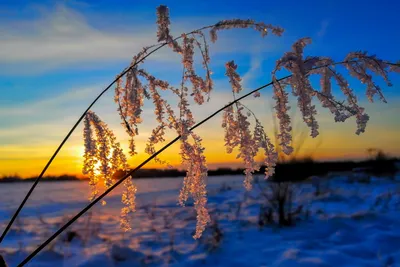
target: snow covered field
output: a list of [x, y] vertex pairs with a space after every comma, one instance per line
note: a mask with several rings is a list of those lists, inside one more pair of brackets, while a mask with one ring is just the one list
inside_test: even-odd
[[[357, 177], [341, 174], [323, 178], [315, 177], [309, 181], [294, 185], [288, 189], [292, 194], [292, 202], [285, 203], [285, 211], [292, 213], [293, 225], [282, 227], [278, 225], [278, 214], [267, 199], [273, 202], [272, 186], [262, 181], [246, 194], [242, 185], [242, 176], [208, 177], [209, 207], [213, 221], [200, 240], [194, 240], [192, 236], [195, 226], [195, 215], [191, 202], [183, 208], [176, 205], [182, 179], [154, 179], [138, 180], [138, 209], [135, 215], [131, 232], [123, 233], [119, 228], [120, 192], [114, 192], [106, 200], [107, 206], [99, 205], [67, 230], [64, 234], [30, 262], [29, 266], [183, 266], [400, 266], [400, 174], [391, 179], [365, 176]], [[15, 266], [33, 249], [53, 233], [66, 220], [87, 204], [88, 186], [82, 182], [41, 183], [22, 212], [19, 219], [0, 247], [0, 252], [10, 266]], [[29, 182], [0, 185], [0, 230], [4, 229], [6, 223], [29, 188]]]

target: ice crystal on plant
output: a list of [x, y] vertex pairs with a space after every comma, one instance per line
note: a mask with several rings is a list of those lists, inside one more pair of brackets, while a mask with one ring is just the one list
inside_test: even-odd
[[139, 133], [138, 126], [142, 121], [141, 115], [142, 111], [143, 101], [145, 97], [146, 93], [145, 92], [146, 90], [143, 85], [138, 76], [138, 69], [136, 67], [132, 68], [126, 73], [125, 83], [124, 85], [121, 77], [117, 82], [117, 86], [115, 90], [115, 100], [119, 106], [118, 110], [120, 115], [123, 120], [122, 124], [130, 136], [130, 153], [132, 156], [137, 153], [134, 138]]
[[237, 70], [237, 65], [233, 62], [235, 61], [230, 61], [225, 64], [226, 69], [226, 73], [225, 75], [229, 77], [229, 81], [231, 85], [232, 89], [234, 93], [239, 93], [242, 89], [242, 87], [240, 83], [242, 80], [236, 70]]
[[239, 151], [237, 158], [241, 158], [245, 166], [244, 174], [245, 173], [244, 187], [248, 190], [252, 189], [253, 173], [259, 170], [260, 164], [255, 159], [259, 149], [264, 150], [265, 162], [265, 178], [271, 177], [274, 173], [274, 169], [277, 161], [277, 154], [274, 147], [264, 130], [260, 122], [249, 109], [249, 116], [253, 115], [256, 121], [256, 125], [252, 136], [249, 128], [250, 124], [248, 120], [248, 116], [244, 115], [243, 112], [245, 106], [239, 103], [236, 110], [236, 112], [232, 106], [226, 108], [223, 113], [223, 119], [222, 126], [225, 130], [225, 145], [227, 153], [232, 153], [234, 148], [238, 147]]
[[[189, 104], [187, 100], [187, 93], [188, 89], [184, 86], [184, 80], [182, 80], [181, 90], [175, 92], [179, 94], [180, 101], [178, 105], [180, 113], [179, 118], [174, 118], [177, 127], [176, 130], [180, 137], [180, 152], [182, 165], [186, 170], [186, 176], [184, 177], [183, 186], [180, 192], [179, 198], [179, 202], [183, 207], [189, 196], [192, 196], [194, 201], [194, 205], [197, 215], [196, 231], [194, 237], [195, 239], [200, 238], [206, 226], [210, 221], [210, 217], [207, 209], [206, 208], [207, 201], [206, 182], [207, 173], [208, 169], [206, 163], [206, 159], [204, 155], [204, 149], [201, 143], [202, 138], [189, 129], [195, 124], [193, 115], [189, 108]], [[189, 140], [190, 136], [193, 140], [192, 144]]]
[[185, 76], [184, 74], [185, 79], [189, 79], [193, 86], [193, 94], [195, 102], [200, 105], [204, 103], [204, 98], [201, 92], [207, 92], [210, 90], [206, 88], [206, 84], [204, 80], [199, 76], [195, 72], [193, 65], [194, 45], [195, 38], [190, 38], [183, 34], [183, 44], [182, 63], [186, 71]]
[[169, 25], [170, 25], [169, 14], [169, 10], [167, 6], [161, 5], [157, 8], [157, 17], [158, 33], [157, 31], [158, 42], [163, 42], [163, 41], [167, 42], [170, 47], [176, 52], [181, 53], [182, 50], [178, 43], [174, 39], [170, 34]]
[[244, 109], [238, 105], [239, 107], [236, 112], [237, 116], [237, 121], [238, 129], [240, 137], [239, 146], [239, 153], [236, 158], [240, 158], [243, 160], [245, 167], [244, 171], [245, 175], [244, 185], [247, 190], [251, 190], [252, 188], [253, 175], [254, 171], [259, 171], [260, 165], [255, 159], [258, 149], [256, 141], [253, 139], [249, 128], [250, 124], [246, 115], [244, 115], [242, 111]]
[[370, 102], [373, 102], [373, 98], [375, 94], [379, 94], [380, 98], [383, 102], [387, 103], [387, 102], [382, 92], [380, 87], [372, 80], [372, 75], [369, 74], [368, 71], [369, 70], [376, 74], [380, 76], [384, 79], [388, 86], [392, 86], [392, 85], [388, 77], [388, 70], [389, 66], [384, 62], [374, 56], [368, 56], [366, 52], [350, 52], [345, 59], [346, 63], [345, 64], [351, 75], [355, 77], [363, 83], [367, 85], [367, 90], [366, 94]]
[[311, 128], [311, 136], [315, 137], [319, 134], [318, 130], [319, 126], [316, 120], [315, 116], [317, 112], [315, 107], [312, 103], [312, 98], [315, 94], [315, 93], [307, 76], [309, 70], [311, 70], [312, 65], [306, 64], [303, 58], [303, 51], [305, 46], [311, 42], [311, 38], [302, 38], [293, 44], [291, 52], [287, 52], [276, 64], [276, 68], [273, 74], [275, 77], [275, 72], [283, 67], [292, 73], [291, 77], [286, 80], [291, 85], [293, 94], [298, 98], [298, 105], [303, 117], [304, 122]]
[[276, 115], [279, 121], [279, 127], [278, 140], [280, 141], [279, 145], [281, 146], [282, 150], [286, 155], [290, 155], [293, 151], [293, 149], [291, 145], [292, 141], [291, 130], [292, 130], [290, 117], [287, 112], [290, 110], [290, 106], [288, 106], [288, 94], [285, 90], [285, 85], [273, 77], [273, 90], [274, 94], [272, 98], [276, 100], [276, 104], [274, 107], [276, 111]]
[[206, 184], [205, 180], [207, 176], [207, 170], [206, 160], [203, 152], [204, 150], [201, 144], [201, 138], [197, 135], [193, 133], [190, 134], [194, 140], [192, 145], [189, 141], [189, 134], [185, 133], [181, 138], [180, 154], [182, 158], [182, 165], [186, 170], [186, 175], [184, 178], [183, 186], [180, 192], [179, 198], [179, 202], [183, 207], [190, 194], [194, 201], [194, 205], [197, 215], [196, 231], [194, 236], [195, 240], [201, 236], [206, 226], [210, 221], [210, 217], [206, 208], [207, 200]]
[[135, 185], [132, 181], [130, 177], [123, 182], [124, 188], [122, 195], [122, 203], [126, 206], [121, 209], [121, 213], [120, 218], [121, 216], [120, 225], [122, 230], [127, 231], [131, 230], [131, 223], [130, 216], [136, 209], [136, 201], [135, 203], [137, 189]]
[[84, 152], [84, 160], [82, 172], [84, 175], [88, 175], [89, 179], [89, 184], [91, 188], [91, 195], [88, 199], [93, 200], [97, 196], [98, 192], [97, 186], [98, 180], [98, 176], [96, 172], [95, 165], [96, 167], [98, 161], [97, 156], [98, 153], [93, 131], [91, 127], [91, 123], [88, 115], [86, 114], [84, 122], [84, 135], [83, 133], [85, 151]]
[[[117, 141], [113, 133], [103, 121], [92, 111], [88, 111], [84, 120], [84, 131], [85, 149], [83, 170], [83, 174], [88, 175], [90, 182], [91, 190], [90, 201], [97, 197], [99, 191], [97, 187], [99, 182], [103, 181], [106, 188], [110, 187], [113, 183], [112, 178], [117, 171], [127, 171], [128, 167], [127, 160], [120, 145]], [[121, 226], [124, 230], [128, 229], [127, 225], [129, 225], [129, 214], [135, 211], [135, 201], [136, 187], [130, 179], [124, 181], [125, 188], [122, 197], [122, 203], [126, 205], [121, 209]], [[97, 163], [101, 164], [96, 169]], [[102, 205], [107, 203], [103, 200]]]
[[[364, 108], [359, 106], [357, 98], [346, 79], [334, 67], [335, 63], [332, 59], [325, 57], [308, 57], [304, 58], [303, 53], [304, 47], [312, 42], [310, 38], [302, 38], [294, 43], [292, 47], [292, 51], [285, 53], [283, 57], [277, 61], [275, 69], [272, 73], [275, 87], [279, 89], [273, 91], [281, 94], [275, 98], [280, 100], [283, 95], [279, 92], [282, 88], [281, 84], [277, 81], [276, 72], [284, 68], [292, 74], [283, 81], [292, 87], [293, 95], [298, 96], [298, 105], [302, 113], [304, 122], [311, 128], [311, 136], [314, 137], [318, 135], [318, 124], [315, 119], [316, 111], [315, 107], [312, 103], [312, 97], [317, 96], [323, 107], [328, 108], [335, 117], [335, 122], [342, 122], [352, 116], [356, 117], [357, 128], [356, 134], [364, 133], [369, 117], [364, 111]], [[379, 86], [372, 80], [372, 75], [367, 72], [372, 72], [382, 77], [386, 82], [388, 86], [392, 86], [388, 77], [388, 72], [392, 70], [391, 65], [384, 61], [373, 56], [369, 56], [366, 52], [353, 52], [348, 54], [344, 61], [340, 63], [348, 69], [351, 75], [367, 85], [367, 97], [372, 103], [374, 94], [379, 94], [382, 101], [386, 102]], [[341, 90], [347, 98], [347, 105], [337, 101], [332, 94], [332, 89], [331, 80], [335, 80]], [[315, 73], [321, 76], [320, 83], [322, 91], [313, 90], [309, 77]], [[290, 133], [281, 127], [281, 144], [288, 144], [289, 139], [291, 139]], [[286, 117], [282, 111], [277, 113], [278, 119]]]
[[157, 17], [158, 33], [157, 31], [158, 42], [167, 41], [168, 41], [170, 35], [169, 32], [169, 27], [170, 23], [169, 16], [169, 10], [167, 6], [161, 5], [158, 7], [157, 8]]
[[[119, 76], [115, 90], [115, 100], [124, 127], [130, 137], [129, 146], [132, 157], [137, 153], [134, 139], [139, 133], [138, 127], [142, 120], [142, 108], [146, 99], [153, 102], [157, 124], [152, 131], [145, 148], [145, 152], [152, 155], [157, 153], [155, 146], [164, 142], [166, 130], [173, 130], [179, 135], [181, 163], [187, 172], [179, 196], [179, 203], [183, 206], [189, 197], [193, 198], [197, 217], [196, 232], [193, 238], [199, 238], [210, 220], [206, 206], [207, 202], [206, 182], [207, 176], [207, 164], [201, 137], [193, 131], [195, 120], [190, 109], [189, 96], [199, 105], [205, 103], [205, 95], [209, 98], [214, 84], [211, 76], [209, 47], [203, 31], [209, 29], [212, 43], [218, 40], [217, 31], [239, 28], [253, 28], [264, 37], [270, 32], [279, 37], [283, 32], [282, 28], [251, 20], [234, 19], [221, 21], [215, 24], [187, 33], [182, 34], [175, 38], [170, 34], [170, 21], [168, 7], [162, 5], [157, 8], [157, 38], [158, 44], [146, 47], [134, 57], [125, 77]], [[272, 74], [273, 99], [276, 101], [274, 107], [279, 123], [278, 144], [287, 155], [292, 153], [291, 119], [288, 114], [290, 108], [286, 86], [291, 87], [304, 121], [311, 130], [311, 137], [317, 137], [319, 128], [315, 116], [317, 112], [312, 100], [315, 95], [324, 108], [328, 108], [334, 116], [336, 122], [342, 122], [352, 116], [356, 116], [357, 134], [364, 132], [369, 117], [359, 105], [356, 96], [345, 78], [334, 66], [338, 64], [344, 65], [352, 75], [367, 86], [367, 97], [371, 102], [376, 93], [385, 102], [381, 89], [372, 79], [372, 74], [380, 76], [391, 86], [387, 72], [399, 72], [399, 64], [388, 63], [364, 52], [349, 53], [344, 62], [338, 63], [327, 57], [304, 57], [304, 47], [312, 42], [310, 38], [301, 38], [293, 44], [291, 51], [287, 52], [277, 62]], [[273, 176], [278, 156], [260, 121], [251, 110], [234, 97], [243, 90], [240, 76], [237, 72], [237, 66], [233, 60], [226, 63], [226, 75], [230, 82], [235, 103], [223, 109], [222, 127], [225, 131], [224, 141], [227, 153], [238, 150], [237, 158], [243, 160], [245, 177], [244, 184], [247, 190], [252, 188], [253, 173], [259, 169], [260, 165], [255, 159], [260, 149], [264, 152], [265, 178]], [[97, 183], [102, 180], [108, 188], [112, 183], [112, 175], [118, 170], [128, 171], [127, 160], [113, 134], [104, 123], [91, 111], [85, 115], [84, 128], [85, 151], [83, 173], [89, 176], [92, 190], [91, 200], [98, 195]], [[183, 69], [180, 89], [170, 86], [168, 82], [159, 79], [139, 67], [147, 56], [166, 45], [180, 55]], [[130, 230], [129, 214], [135, 210], [135, 200], [136, 188], [130, 178], [124, 181], [125, 188], [121, 199], [125, 206], [121, 212], [121, 227], [125, 230]], [[179, 114], [175, 114], [173, 107], [161, 96], [160, 91], [171, 91], [179, 100], [177, 105]], [[332, 92], [332, 80], [336, 82], [346, 97], [347, 103], [337, 101]], [[200, 50], [205, 76], [197, 75], [195, 68], [195, 52]], [[316, 90], [311, 86], [310, 75], [320, 75], [320, 90]], [[282, 69], [289, 71], [289, 76], [279, 79], [276, 73]], [[250, 130], [250, 117], [254, 117], [255, 126], [253, 131]], [[164, 164], [168, 163], [155, 156], [155, 161]], [[254, 92], [253, 97], [260, 97], [259, 88]], [[192, 87], [190, 94], [187, 85], [189, 81]]]
[[200, 51], [203, 60], [202, 63], [203, 67], [206, 71], [206, 75], [204, 87], [202, 89], [203, 92], [210, 94], [211, 91], [213, 87], [213, 82], [211, 77], [212, 73], [209, 66], [210, 62], [209, 50], [207, 42], [204, 33], [200, 31], [194, 32], [194, 36], [198, 35], [201, 37], [202, 43], [195, 38], [194, 41]]
[[262, 22], [257, 23], [253, 20], [249, 19], [245, 20], [241, 19], [233, 19], [229, 20], [223, 20], [214, 25], [214, 26], [210, 31], [210, 35], [212, 42], [216, 42], [218, 38], [217, 33], [217, 31], [222, 30], [226, 30], [236, 28], [254, 28], [255, 30], [260, 32], [262, 37], [264, 37], [268, 34], [268, 30], [271, 30], [273, 34], [277, 36], [281, 36], [284, 30], [282, 28], [274, 26], [270, 24], [266, 24]]
[[253, 178], [252, 173], [259, 169], [259, 165], [254, 158], [258, 150], [255, 145], [256, 144], [254, 140], [251, 135], [249, 128], [250, 124], [247, 119], [247, 116], [243, 112], [243, 107], [237, 105], [237, 109], [235, 111], [232, 106], [227, 108], [224, 110], [222, 127], [225, 129], [225, 145], [228, 153], [232, 153], [234, 148], [238, 147], [239, 151], [237, 158], [241, 158], [245, 166], [245, 171], [244, 169], [245, 177], [244, 184], [246, 189], [250, 190], [252, 186], [252, 182]]
[[[244, 187], [248, 190], [252, 189], [253, 173], [259, 170], [260, 164], [255, 159], [256, 156], [260, 148], [264, 150], [266, 169], [265, 173], [267, 178], [273, 175], [277, 159], [277, 155], [272, 144], [266, 134], [262, 126], [259, 121], [251, 110], [239, 102], [236, 102], [236, 112], [232, 106], [228, 107], [224, 110], [222, 127], [225, 129], [225, 146], [228, 153], [232, 153], [234, 148], [238, 146], [239, 152], [236, 158], [241, 158], [245, 166], [244, 174], [245, 173]], [[226, 76], [228, 76], [230, 80], [233, 96], [242, 90], [240, 75], [236, 71], [237, 67], [232, 60], [226, 64]], [[252, 136], [250, 129], [250, 123], [247, 118], [252, 115], [253, 115], [256, 121], [256, 126]], [[244, 114], [244, 109], [247, 109], [247, 115]]]
[[334, 62], [329, 58], [324, 57], [320, 57], [315, 64], [316, 68], [308, 72], [311, 74], [316, 74], [321, 76], [320, 81], [321, 91], [316, 94], [323, 107], [329, 109], [331, 113], [335, 115], [335, 122], [343, 122], [353, 114], [349, 113], [345, 106], [339, 104], [335, 99], [332, 93], [332, 85], [331, 81], [334, 73], [330, 70], [330, 66]]
[[272, 176], [275, 172], [275, 167], [278, 159], [278, 155], [274, 147], [266, 133], [265, 134], [264, 128], [259, 120], [256, 117], [256, 125], [253, 133], [254, 137], [253, 137], [256, 143], [257, 144], [255, 145], [264, 150], [264, 154], [265, 160], [264, 158], [265, 170], [265, 177], [266, 179]]
[[341, 90], [347, 98], [347, 100], [349, 107], [349, 112], [356, 116], [356, 120], [357, 126], [356, 134], [358, 135], [361, 133], [365, 132], [366, 124], [369, 120], [369, 116], [368, 115], [364, 113], [364, 108], [359, 106], [357, 98], [353, 92], [353, 91], [349, 86], [349, 84], [342, 75], [331, 68], [329, 68], [333, 75], [334, 80], [335, 79]]

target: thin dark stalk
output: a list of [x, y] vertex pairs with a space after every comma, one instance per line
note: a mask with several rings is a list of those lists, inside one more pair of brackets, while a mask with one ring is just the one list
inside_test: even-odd
[[[27, 263], [49, 244], [51, 242], [67, 228], [83, 215], [97, 203], [105, 197], [109, 193], [113, 190], [126, 179], [150, 161], [156, 157], [165, 150], [173, 144], [180, 139], [181, 136], [179, 135], [155, 153], [148, 158], [135, 168], [130, 171], [123, 177], [99, 196], [94, 200], [90, 203], [71, 219], [49, 238], [36, 249], [26, 258], [17, 266], [23, 266]], [[192, 131], [206, 122], [212, 118], [225, 109], [260, 90], [261, 90], [273, 84], [275, 82], [273, 81], [258, 88], [238, 98], [221, 108], [216, 111], [189, 129]], [[349, 62], [347, 61], [344, 61], [325, 65], [314, 68], [314, 69], [318, 69], [324, 67], [336, 65], [340, 65]], [[279, 82], [288, 78], [293, 75], [288, 75], [284, 77], [274, 81], [279, 83]], [[105, 91], [105, 90], [95, 99], [97, 100]], [[86, 112], [87, 112], [94, 103], [92, 103], [89, 107]], [[79, 122], [74, 126], [76, 128], [76, 127]], [[125, 74], [128, 70], [124, 71]], [[161, 47], [156, 48], [160, 49]]]
[[145, 56], [139, 61], [133, 65], [127, 68], [110, 83], [93, 101], [87, 108], [73, 126], [58, 147], [47, 163], [42, 171], [38, 177], [37, 177], [32, 186], [26, 195], [3, 232], [0, 238], [0, 243], [2, 242], [12, 225], [16, 218], [19, 214], [28, 199], [39, 182], [43, 177], [44, 174], [68, 139], [93, 105], [99, 100], [101, 96], [109, 90], [114, 83], [124, 75], [131, 69], [141, 61], [148, 57], [150, 54], [155, 52], [167, 44], [165, 43], [153, 50], [147, 55]]
[[[32, 186], [15, 212], [10, 221], [4, 230], [0, 238], [0, 244], [1, 244], [15, 220], [35, 188], [55, 158], [59, 152], [71, 135], [76, 128], [83, 119], [92, 106], [96, 103], [101, 96], [113, 86], [115, 82], [123, 76], [129, 71], [149, 56], [166, 45], [175, 41], [182, 38], [182, 35], [181, 35], [168, 42], [161, 44], [146, 55], [142, 58], [127, 68], [97, 96], [95, 100], [91, 103], [74, 125], [65, 137], [47, 163], [39, 175], [34, 182]], [[221, 25], [221, 23], [217, 23], [212, 25], [206, 26], [190, 32], [185, 34], [187, 35], [196, 33], [200, 31]], [[251, 24], [257, 25], [257, 23], [248, 23]], [[158, 45], [153, 45], [149, 47], [157, 46]]]
[[[71, 135], [90, 109], [99, 99], [102, 95], [106, 92], [122, 77], [129, 71], [152, 54], [154, 53], [166, 45], [183, 37], [179, 36], [171, 41], [161, 44], [130, 66], [128, 67], [109, 84], [93, 101], [87, 108], [73, 126], [58, 147], [45, 166], [39, 175], [35, 180], [33, 184], [14, 214], [4, 230], [0, 238], [0, 245], [10, 229], [16, 218], [19, 214], [23, 207], [41, 179], [59, 152]], [[196, 32], [211, 28], [218, 24], [213, 25], [209, 25], [193, 31], [186, 34], [192, 34]]]
[[23, 200], [9, 222], [2, 234], [0, 238], [0, 242], [1, 244], [3, 240], [17, 217], [28, 199], [50, 165], [59, 152], [71, 135], [76, 128], [90, 109], [107, 90], [123, 75], [131, 68], [128, 68], [117, 78], [104, 89], [95, 99], [88, 107], [73, 126], [60, 144], [43, 169], [40, 174], [36, 179], [28, 192], [25, 196]]
[[[34, 257], [51, 242], [59, 235], [68, 227], [84, 214], [97, 203], [126, 179], [150, 161], [156, 157], [166, 149], [179, 140], [181, 136], [179, 135], [167, 144], [162, 148], [152, 155], [139, 165], [135, 168], [130, 171], [123, 177], [94, 200], [90, 203], [83, 209], [66, 223], [62, 227], [43, 243], [25, 259], [17, 266], [23, 266], [27, 263]], [[251, 92], [239, 98], [216, 111], [215, 112], [192, 127], [190, 130], [191, 131], [203, 124], [223, 110], [255, 92], [267, 87], [273, 83], [271, 82], [254, 90]], [[283, 79], [289, 78], [289, 76], [282, 78]]]

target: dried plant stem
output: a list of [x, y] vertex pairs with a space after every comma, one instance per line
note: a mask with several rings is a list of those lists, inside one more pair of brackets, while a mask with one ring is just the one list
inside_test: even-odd
[[[155, 153], [148, 158], [135, 168], [131, 170], [123, 177], [105, 191], [99, 196], [91, 202], [83, 209], [72, 218], [65, 224], [56, 232], [37, 248], [26, 258], [17, 266], [23, 266], [27, 263], [49, 244], [51, 242], [67, 228], [83, 215], [96, 204], [125, 180], [150, 161], [156, 157], [165, 150], [173, 144], [180, 139], [181, 136], [179, 135]], [[200, 126], [212, 118], [225, 109], [235, 104], [245, 98], [273, 84], [275, 82], [270, 82], [238, 98], [219, 109], [189, 129], [192, 131]], [[350, 62], [348, 61], [343, 61], [313, 68], [316, 69], [329, 66], [339, 65]], [[277, 83], [291, 77], [293, 75], [289, 75], [282, 78], [276, 80]], [[334, 100], [330, 100], [336, 104], [343, 105], [343, 104]], [[95, 101], [89, 106], [88, 110], [93, 105]], [[106, 91], [104, 91], [96, 99], [96, 100]], [[127, 73], [128, 69], [123, 72]], [[78, 122], [73, 129], [75, 129]]]
[[[80, 217], [83, 215], [91, 208], [126, 179], [150, 161], [156, 157], [166, 149], [179, 140], [181, 136], [179, 135], [167, 144], [162, 148], [152, 155], [139, 165], [135, 168], [130, 171], [123, 177], [105, 191], [99, 196], [91, 202], [83, 209], [72, 218], [57, 231], [26, 258], [17, 266], [23, 266], [27, 263], [43, 249], [51, 242], [60, 234]], [[223, 110], [255, 92], [267, 87], [272, 84], [272, 82], [256, 89], [221, 108], [200, 122], [195, 125], [190, 129], [191, 131], [203, 124]], [[282, 80], [288, 78], [289, 76], [279, 79]]]
[[[39, 182], [43, 177], [48, 168], [51, 164], [63, 146], [91, 108], [101, 97], [105, 93], [122, 77], [129, 71], [138, 65], [138, 64], [157, 51], [170, 43], [171, 43], [182, 38], [182, 35], [181, 35], [168, 42], [165, 42], [161, 44], [149, 46], [152, 47], [157, 46], [153, 50], [149, 52], [141, 58], [125, 69], [99, 94], [87, 108], [73, 126], [55, 151], [39, 175], [35, 180], [33, 184], [19, 206], [4, 230], [0, 238], [0, 244], [1, 244], [20, 212], [35, 188]], [[215, 23], [217, 24], [210, 25], [197, 29], [185, 34], [187, 35], [194, 34], [206, 29], [212, 28], [222, 23]], [[254, 25], [259, 25], [256, 23], [248, 23]]]

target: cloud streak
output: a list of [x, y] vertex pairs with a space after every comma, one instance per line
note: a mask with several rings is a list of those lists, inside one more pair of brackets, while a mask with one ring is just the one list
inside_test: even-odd
[[[23, 23], [10, 22], [3, 24], [0, 37], [0, 66], [9, 68], [11, 64], [23, 64], [36, 67], [32, 71], [46, 70], [62, 66], [78, 64], [83, 62], [90, 63], [124, 60], [131, 58], [132, 54], [140, 51], [143, 46], [154, 43], [155, 37], [155, 33], [146, 28], [146, 26], [138, 25], [138, 28], [128, 31], [115, 29], [111, 30], [98, 29], [90, 25], [86, 19], [78, 12], [61, 4], [57, 4], [54, 9], [49, 10], [36, 20], [27, 20]], [[168, 58], [159, 53], [152, 58], [167, 60]]]
[[326, 19], [321, 22], [320, 28], [317, 33], [317, 37], [320, 38], [324, 37], [325, 36], [330, 23], [329, 20]]
[[[29, 62], [46, 61], [51, 60], [56, 61], [61, 60], [67, 62], [71, 62], [85, 60], [89, 59], [94, 60], [100, 60], [110, 58], [119, 58], [126, 57], [129, 50], [141, 47], [143, 42], [151, 38], [140, 34], [134, 38], [127, 37], [125, 33], [101, 31], [90, 26], [85, 19], [78, 13], [73, 10], [62, 5], [57, 5], [55, 9], [36, 21], [31, 21], [31, 26], [21, 33], [14, 35], [12, 31], [6, 32], [1, 39], [2, 49], [0, 56], [1, 62]], [[15, 53], [7, 53], [10, 51]]]
[[[25, 19], [25, 21], [4, 21], [0, 27], [0, 68], [3, 73], [38, 73], [67, 66], [77, 66], [82, 68], [89, 65], [95, 67], [95, 63], [108, 62], [119, 62], [129, 60], [133, 54], [138, 53], [143, 47], [156, 43], [155, 22], [146, 20], [141, 23], [134, 22], [129, 29], [114, 24], [112, 28], [103, 29], [92, 25], [89, 20], [76, 10], [59, 3], [52, 8], [44, 10], [37, 19]], [[244, 32], [245, 38], [237, 38], [237, 33], [223, 33], [223, 37], [211, 49], [212, 54], [224, 52], [229, 53], [243, 50], [243, 46], [250, 41], [265, 50], [273, 50], [276, 46], [270, 42], [263, 40], [254, 43], [252, 39], [260, 36], [250, 35], [250, 40]], [[173, 20], [172, 31], [177, 34], [216, 22], [213, 18], [191, 18], [179, 17]], [[171, 56], [172, 52], [168, 49], [164, 49], [151, 56], [151, 60], [158, 61], [180, 61], [178, 56]]]

